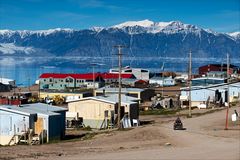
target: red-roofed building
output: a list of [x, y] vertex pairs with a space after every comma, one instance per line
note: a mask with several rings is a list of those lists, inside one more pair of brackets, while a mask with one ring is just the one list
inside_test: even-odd
[[69, 88], [80, 88], [84, 87], [89, 88], [97, 88], [101, 87], [104, 81], [100, 74], [98, 73], [74, 74], [68, 74], [50, 73], [45, 73], [40, 76], [40, 89], [46, 89], [61, 90]]
[[[106, 84], [107, 83], [114, 83], [118, 82], [119, 76], [119, 74], [111, 73], [102, 73], [101, 76], [104, 80]], [[132, 74], [121, 74], [121, 78], [124, 80], [125, 79], [136, 79], [134, 75]]]
[[[219, 71], [223, 72], [227, 72], [227, 64], [210, 64], [206, 65], [199, 67], [199, 74], [201, 75], [205, 75], [209, 72], [219, 72]], [[229, 68], [229, 74], [238, 73], [240, 73], [240, 68], [234, 65], [230, 65]]]
[[134, 86], [137, 88], [147, 88], [148, 84], [149, 86], [149, 81], [145, 80], [139, 80], [135, 82]]

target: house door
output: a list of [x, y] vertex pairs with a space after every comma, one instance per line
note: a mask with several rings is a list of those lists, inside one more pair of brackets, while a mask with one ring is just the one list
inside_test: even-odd
[[38, 118], [36, 122], [35, 123], [35, 134], [41, 135], [40, 134], [43, 130], [44, 129], [43, 118]]
[[[121, 106], [120, 111], [120, 118], [121, 120], [124, 116], [125, 112], [125, 107], [123, 106]], [[118, 107], [119, 106], [115, 105], [115, 114], [119, 113], [118, 112]]]
[[225, 91], [225, 102], [228, 102], [228, 91]]

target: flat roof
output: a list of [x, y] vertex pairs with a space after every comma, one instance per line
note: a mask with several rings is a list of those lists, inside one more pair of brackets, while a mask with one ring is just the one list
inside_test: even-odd
[[155, 77], [150, 78], [150, 80], [175, 80], [171, 77], [161, 77], [153, 76]]
[[225, 80], [225, 78], [211, 77], [198, 77], [200, 78], [196, 78], [192, 79], [192, 81], [197, 80]]
[[[136, 88], [122, 88], [121, 91], [122, 93], [135, 92], [140, 92], [144, 91], [144, 89]], [[101, 91], [105, 90], [107, 92], [117, 92], [120, 90], [117, 88], [113, 88], [103, 87], [96, 90], [97, 91]]]
[[[69, 103], [74, 102], [88, 100], [96, 100], [108, 103], [114, 104], [118, 103], [118, 95], [116, 94], [107, 94], [106, 96], [102, 96], [88, 97], [77, 100], [74, 100]], [[134, 97], [123, 95], [121, 95], [121, 103], [124, 104], [134, 104], [138, 102], [135, 102], [141, 100], [139, 99]]]
[[[226, 83], [223, 83], [219, 84], [214, 84], [206, 86], [199, 85], [197, 86], [192, 86], [193, 91], [195, 88], [196, 90], [199, 89], [207, 89], [205, 88], [210, 89], [212, 88], [217, 89], [227, 89], [225, 88], [229, 85]], [[230, 83], [229, 86], [232, 87], [240, 87], [240, 82], [233, 82], [235, 83]], [[184, 87], [180, 88], [180, 90], [185, 90], [189, 88], [190, 87]]]
[[37, 111], [49, 111], [54, 112], [63, 111], [67, 111], [68, 109], [66, 108], [55, 106], [43, 103], [33, 103], [31, 104], [27, 104], [21, 105], [21, 107], [26, 108], [30, 108]]
[[9, 85], [9, 82], [16, 82], [12, 79], [4, 78], [0, 78], [0, 83], [7, 85]]
[[15, 106], [9, 105], [0, 105], [0, 110], [6, 111], [9, 112], [18, 113], [19, 114], [31, 116], [29, 115], [33, 114], [38, 114], [36, 112], [25, 108]]
[[19, 106], [21, 107], [10, 105], [0, 105], [0, 110], [4, 110], [5, 111], [17, 113], [26, 115], [35, 114], [41, 114], [49, 116], [56, 115], [60, 115], [60, 114], [56, 112], [61, 111], [66, 111], [69, 109], [65, 108], [59, 107], [46, 104], [42, 103], [33, 103], [31, 104], [26, 104]]

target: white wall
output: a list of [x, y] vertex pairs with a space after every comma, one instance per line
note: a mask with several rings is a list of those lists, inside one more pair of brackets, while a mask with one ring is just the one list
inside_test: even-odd
[[[18, 114], [4, 111], [0, 110], [0, 144], [3, 145], [7, 145], [11, 138], [12, 138], [14, 134], [21, 134], [21, 132], [27, 131], [29, 128], [29, 116], [23, 115]], [[6, 139], [7, 137], [10, 138], [10, 139]], [[3, 138], [4, 137], [6, 138]]]

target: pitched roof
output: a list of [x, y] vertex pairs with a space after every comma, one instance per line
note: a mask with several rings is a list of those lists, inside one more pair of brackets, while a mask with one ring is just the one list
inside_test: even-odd
[[95, 74], [91, 73], [77, 74], [68, 74], [52, 73], [44, 73], [39, 77], [42, 78], [53, 78], [60, 79], [64, 78], [71, 77], [75, 79], [81, 79], [92, 80], [94, 75], [95, 79], [96, 78], [100, 76], [100, 74], [98, 73], [93, 73]]
[[[119, 76], [119, 74], [111, 73], [103, 73], [100, 75], [104, 78], [102, 79], [117, 79]], [[132, 74], [121, 74], [121, 78], [134, 78], [134, 75]]]
[[[75, 79], [81, 79], [92, 80], [93, 78], [93, 74], [95, 78], [99, 77], [99, 76], [103, 78], [104, 79], [117, 79], [119, 75], [118, 74], [108, 73], [93, 73], [95, 74], [91, 73], [77, 74], [68, 74], [52, 73], [44, 73], [39, 77], [42, 78], [52, 78], [59, 79], [57, 78], [61, 79], [64, 78], [71, 77]], [[124, 78], [134, 78], [134, 75], [132, 74], [121, 74], [121, 77]]]

